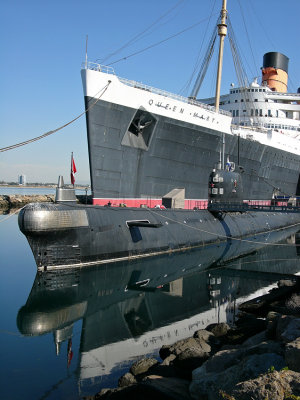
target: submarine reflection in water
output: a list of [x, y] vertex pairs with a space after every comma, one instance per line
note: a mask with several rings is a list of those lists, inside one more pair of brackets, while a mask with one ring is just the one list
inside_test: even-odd
[[137, 357], [156, 353], [163, 344], [169, 344], [192, 335], [198, 329], [205, 328], [208, 324], [218, 322], [233, 322], [236, 308], [239, 303], [262, 293], [265, 287], [287, 275], [299, 272], [299, 248], [294, 244], [300, 244], [300, 235], [291, 229], [268, 234], [268, 243], [281, 243], [281, 245], [264, 245], [260, 241], [257, 252], [253, 248], [253, 243], [249, 246], [250, 254], [222, 264], [222, 259], [215, 260], [216, 246], [186, 253], [143, 260], [103, 265], [87, 270], [73, 270], [49, 272], [38, 272], [26, 303], [19, 311], [17, 321], [19, 331], [25, 335], [40, 335], [53, 332], [57, 355], [62, 341], [68, 341], [68, 355], [72, 336], [72, 327], [75, 322], [82, 319], [82, 328], [80, 341], [78, 375], [81, 383], [88, 383], [88, 378], [100, 378]]

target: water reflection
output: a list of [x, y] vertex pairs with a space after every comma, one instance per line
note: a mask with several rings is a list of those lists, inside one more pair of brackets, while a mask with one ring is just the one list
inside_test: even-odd
[[40, 335], [52, 333], [54, 342], [53, 351], [59, 354], [62, 343], [67, 342], [67, 362], [70, 366], [73, 354], [72, 343], [73, 324], [78, 320], [82, 321], [77, 373], [80, 390], [87, 394], [95, 393], [94, 385], [104, 377], [113, 374], [119, 376], [126, 365], [135, 358], [145, 355], [156, 354], [161, 346], [192, 335], [194, 331], [215, 322], [233, 322], [238, 304], [247, 298], [259, 295], [267, 287], [283, 277], [299, 272], [299, 251], [300, 235], [290, 230], [269, 233], [268, 243], [281, 243], [276, 246], [262, 246], [261, 242], [254, 248], [253, 244], [243, 243], [242, 254], [253, 252], [231, 262], [223, 263], [218, 255], [218, 247], [214, 246], [188, 253], [130, 262], [102, 265], [84, 271], [74, 270], [37, 273], [26, 303], [18, 312], [17, 323], [19, 331], [24, 335]]

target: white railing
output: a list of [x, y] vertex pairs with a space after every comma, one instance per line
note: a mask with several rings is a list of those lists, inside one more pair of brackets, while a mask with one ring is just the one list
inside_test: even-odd
[[108, 73], [106, 74], [111, 74], [115, 75], [114, 69], [113, 68], [109, 66], [105, 66], [92, 62], [83, 62], [82, 65], [82, 69], [87, 69], [99, 72]]
[[[119, 81], [128, 86], [143, 90], [160, 95], [166, 97], [186, 103], [194, 105], [210, 111], [212, 112], [216, 112], [215, 107], [200, 102], [196, 100], [175, 94], [159, 89], [152, 87], [136, 81], [129, 80], [124, 78], [118, 77]], [[90, 62], [83, 62], [82, 65], [82, 69], [89, 69], [95, 71], [116, 75], [113, 68], [108, 66], [104, 66], [96, 63]], [[219, 113], [224, 115], [231, 116], [230, 112], [220, 109], [219, 108]]]
[[279, 92], [272, 91], [270, 92], [266, 92], [268, 96], [269, 97], [273, 97], [271, 96], [278, 97], [276, 96], [291, 97], [296, 98], [296, 99], [300, 98], [300, 93], [295, 93]]

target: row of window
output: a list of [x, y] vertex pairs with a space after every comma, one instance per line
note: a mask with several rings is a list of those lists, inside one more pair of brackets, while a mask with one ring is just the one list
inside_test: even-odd
[[253, 123], [252, 125], [247, 123], [248, 122], [241, 122], [240, 125], [242, 126], [246, 126], [263, 127], [269, 129], [284, 130], [288, 130], [299, 131], [300, 133], [300, 128], [298, 128], [294, 126], [283, 125], [277, 124], [267, 124]]
[[[258, 116], [262, 117], [263, 115], [263, 110], [261, 109], [251, 109], [251, 117]], [[230, 113], [231, 111], [233, 117], [239, 117], [239, 110], [230, 110]], [[268, 113], [264, 115], [266, 116], [264, 117], [273, 117], [271, 110], [268, 110]], [[276, 110], [276, 116], [278, 119], [278, 110]], [[243, 113], [246, 113], [246, 110], [243, 110]]]
[[237, 93], [242, 93], [247, 91], [248, 92], [266, 92], [266, 89], [261, 89], [257, 88], [253, 89], [254, 88], [250, 89], [244, 89], [240, 90], [242, 89], [230, 90], [231, 95], [232, 94]]
[[[260, 101], [257, 99], [252, 100], [255, 102], [256, 102]], [[238, 99], [234, 99], [236, 100], [233, 102], [238, 103]], [[250, 101], [247, 97], [246, 102], [250, 102]], [[266, 99], [265, 98], [265, 102], [267, 102], [270, 100]], [[244, 102], [244, 99], [239, 100], [242, 102]], [[230, 104], [230, 100], [226, 102], [228, 103], [229, 104]], [[277, 101], [278, 100], [273, 101], [276, 103]], [[226, 104], [224, 101], [222, 104]]]

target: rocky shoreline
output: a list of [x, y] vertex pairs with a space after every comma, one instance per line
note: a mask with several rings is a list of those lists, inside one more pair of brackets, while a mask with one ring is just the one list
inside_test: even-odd
[[172, 345], [165, 345], [160, 350], [161, 362], [154, 358], [144, 358], [134, 363], [128, 372], [119, 379], [118, 388], [112, 389], [103, 389], [94, 396], [85, 397], [89, 400], [139, 399], [172, 400], [216, 400], [220, 399], [235, 400], [300, 400], [300, 277], [294, 279], [279, 281], [278, 286], [268, 294], [242, 304], [239, 308], [238, 320], [233, 328], [224, 323], [210, 325], [203, 329], [196, 331], [192, 337], [177, 342]]
[[[38, 203], [43, 202], [54, 202], [55, 198], [55, 194], [43, 195], [17, 195], [0, 195], [0, 209], [5, 210], [20, 208], [26, 205], [26, 204], [38, 202]], [[76, 195], [77, 202], [83, 204], [91, 204], [91, 196], [81, 195]]]

